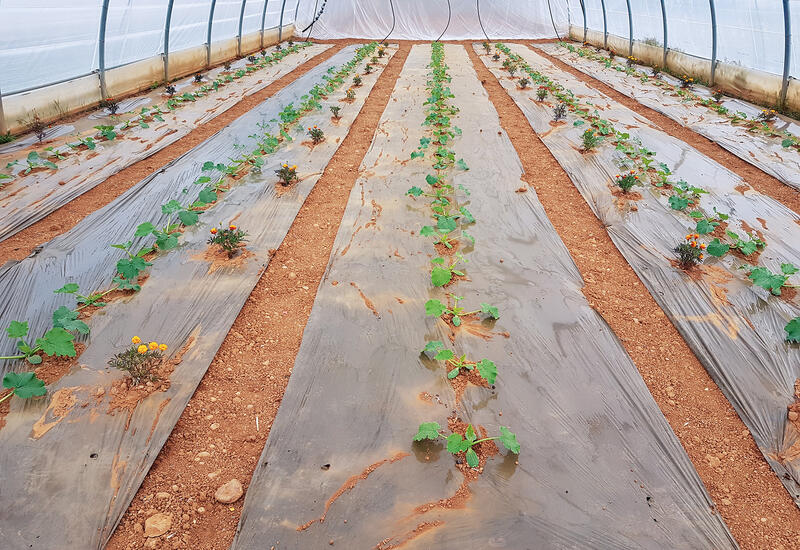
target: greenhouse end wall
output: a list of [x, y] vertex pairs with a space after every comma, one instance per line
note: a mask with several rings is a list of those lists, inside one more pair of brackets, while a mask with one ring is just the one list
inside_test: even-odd
[[[68, 115], [87, 110], [98, 104], [102, 98], [98, 74], [91, 74], [61, 83], [2, 97], [2, 107], [7, 131], [17, 133], [24, 132], [33, 111], [45, 122], [51, 122]], [[165, 62], [163, 54], [155, 56], [105, 71], [105, 77], [108, 97], [122, 97], [148, 89], [155, 83], [163, 84]], [[207, 63], [208, 51], [205, 44], [169, 53], [168, 67], [170, 80], [183, 77], [240, 56], [238, 37], [233, 37], [212, 44], [210, 64]], [[278, 28], [265, 29], [263, 33], [264, 47], [276, 44], [280, 35], [283, 40], [288, 40], [294, 33], [294, 23], [285, 24], [280, 34]], [[241, 36], [241, 56], [261, 50], [262, 33], [259, 31]]]
[[[780, 95], [783, 82], [781, 76], [721, 61], [717, 61], [714, 77], [714, 88], [733, 96], [766, 106], [777, 106], [780, 101]], [[667, 49], [666, 68], [675, 73], [688, 75], [707, 82], [711, 79], [711, 60], [671, 49]], [[638, 40], [633, 40], [633, 56], [650, 66], [664, 66], [664, 49], [659, 46], [654, 46]], [[794, 79], [790, 79], [787, 91], [785, 107], [791, 112], [800, 112], [800, 84]], [[627, 57], [629, 50], [629, 39], [614, 35], [608, 33], [607, 48]], [[604, 35], [602, 31], [586, 29], [586, 41], [593, 46], [604, 48]], [[584, 27], [571, 25], [569, 35], [574, 41], [583, 41]]]

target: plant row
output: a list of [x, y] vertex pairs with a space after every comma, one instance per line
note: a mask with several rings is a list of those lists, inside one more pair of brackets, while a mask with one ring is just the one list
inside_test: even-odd
[[[370, 43], [356, 50], [355, 56], [337, 70], [334, 66], [303, 96], [300, 106], [287, 105], [273, 122], [277, 124], [274, 133], [269, 132], [269, 124], [258, 124], [259, 132], [248, 137], [256, 140], [256, 147], [247, 153], [243, 148], [237, 149], [239, 156], [230, 159], [228, 164], [207, 161], [202, 164], [201, 175], [193, 184], [201, 188], [195, 199], [187, 203], [174, 198], [161, 205], [160, 212], [165, 222], [161, 225], [145, 222], [138, 224], [127, 242], [109, 245], [125, 254], [116, 262], [116, 270], [108, 287], [85, 295], [80, 293], [78, 283], [68, 283], [54, 292], [60, 294], [72, 294], [76, 300], [75, 307], [60, 306], [52, 315], [52, 327], [33, 340], [29, 338], [29, 322], [13, 320], [6, 330], [7, 336], [15, 340], [18, 354], [0, 357], [0, 360], [18, 361], [23, 360], [32, 365], [42, 364], [43, 357], [76, 357], [75, 337], [89, 334], [89, 326], [78, 318], [86, 307], [100, 308], [106, 305], [107, 296], [113, 292], [135, 293], [141, 289], [141, 277], [159, 253], [165, 253], [177, 247], [183, 230], [199, 223], [201, 214], [215, 203], [245, 172], [259, 172], [266, 162], [266, 156], [275, 153], [282, 144], [293, 140], [289, 133], [293, 128], [302, 133], [301, 119], [322, 107], [321, 100], [341, 87], [350, 73], [378, 48], [376, 43]], [[3, 379], [3, 387], [13, 390], [0, 401], [7, 399], [12, 393], [22, 398], [45, 394], [44, 383], [32, 372], [20, 373], [8, 373]], [[217, 245], [231, 257], [245, 241], [246, 233], [233, 225], [226, 228], [212, 227], [208, 244]], [[283, 165], [276, 172], [281, 184], [288, 185], [297, 180], [296, 166]], [[116, 362], [113, 366], [141, 361], [152, 367], [155, 363], [151, 353], [138, 354], [138, 346], [134, 353], [127, 349], [128, 362]], [[324, 139], [314, 126], [307, 131], [312, 141]], [[184, 191], [181, 196], [190, 195]], [[380, 57], [384, 50], [380, 48]]]
[[[690, 222], [689, 234], [681, 238], [675, 248], [678, 264], [684, 269], [691, 269], [705, 258], [705, 253], [718, 258], [734, 252], [747, 262], [743, 269], [751, 283], [780, 297], [782, 288], [790, 288], [799, 286], [789, 283], [789, 278], [800, 270], [791, 263], [782, 263], [780, 272], [776, 273], [765, 267], [757, 265], [757, 257], [767, 244], [760, 236], [748, 231], [743, 235], [729, 229], [730, 215], [713, 209], [710, 213], [701, 207], [700, 198], [709, 191], [698, 186], [692, 185], [681, 179], [675, 180], [668, 164], [658, 161], [657, 153], [649, 149], [637, 138], [632, 138], [629, 133], [617, 130], [611, 122], [602, 118], [596, 108], [590, 104], [579, 101], [573, 92], [554, 80], [534, 69], [520, 56], [511, 52], [503, 43], [496, 43], [495, 48], [506, 56], [504, 68], [512, 67], [523, 72], [546, 93], [540, 95], [540, 101], [550, 94], [555, 98], [554, 119], [557, 123], [563, 119], [567, 110], [576, 116], [572, 126], [590, 126], [582, 133], [582, 151], [589, 152], [605, 143], [613, 145], [617, 154], [615, 161], [622, 171], [614, 177], [614, 182], [624, 195], [629, 195], [635, 187], [650, 186], [666, 197], [670, 209], [685, 216]], [[786, 327], [788, 341], [799, 341], [800, 321], [796, 317]], [[705, 244], [702, 239], [711, 240]]]
[[[430, 282], [433, 287], [445, 287], [455, 284], [466, 276], [462, 266], [468, 262], [462, 251], [476, 242], [466, 228], [478, 222], [466, 206], [459, 204], [459, 195], [469, 196], [469, 191], [462, 185], [457, 187], [452, 184], [454, 170], [469, 170], [463, 159], [457, 159], [451, 144], [463, 132], [451, 123], [458, 110], [450, 101], [454, 96], [448, 85], [450, 81], [442, 43], [435, 41], [432, 45], [431, 60], [426, 88], [429, 94], [424, 104], [428, 113], [422, 125], [428, 129], [410, 159], [423, 159], [431, 163], [434, 173], [426, 175], [424, 187], [413, 186], [405, 194], [415, 200], [426, 200], [432, 224], [420, 228], [419, 235], [429, 240], [438, 254], [431, 261]], [[448, 426], [450, 433], [446, 435], [438, 422], [423, 422], [418, 429], [413, 441], [445, 439], [447, 450], [471, 468], [478, 468], [480, 460], [475, 447], [481, 443], [496, 440], [513, 453], [519, 453], [520, 447], [515, 435], [507, 427], [501, 426], [499, 435], [491, 437], [479, 437], [475, 428], [470, 424], [462, 431], [455, 431], [455, 425]], [[449, 380], [475, 372], [488, 387], [496, 383], [497, 365], [487, 358], [477, 360], [449, 349], [440, 340], [426, 341], [421, 353], [444, 366], [444, 372]], [[463, 297], [449, 292], [447, 303], [431, 298], [425, 305], [425, 315], [439, 318], [457, 328], [465, 320], [479, 315], [499, 319], [499, 309], [485, 302], [471, 309], [459, 305]]]
[[[93, 128], [98, 131], [93, 136], [81, 137], [75, 142], [67, 143], [65, 147], [47, 147], [40, 151], [32, 151], [24, 158], [7, 163], [6, 167], [7, 173], [0, 172], [0, 185], [18, 175], [26, 176], [36, 169], [58, 170], [58, 162], [77, 152], [95, 150], [98, 143], [114, 141], [117, 137], [134, 128], [147, 129], [152, 122], [165, 122], [164, 115], [196, 101], [197, 99], [211, 95], [238, 79], [277, 63], [287, 56], [311, 45], [311, 42], [294, 43], [290, 41], [289, 46], [283, 49], [279, 43], [271, 54], [263, 50], [260, 56], [248, 56], [248, 66], [230, 72], [231, 62], [225, 62], [224, 71], [211, 81], [199, 73], [195, 75], [194, 82], [200, 86], [193, 91], [178, 95], [175, 86], [166, 83], [164, 94], [167, 98], [163, 104], [147, 107], [142, 107], [137, 114], [126, 120], [120, 121], [113, 125], [98, 125]], [[41, 143], [45, 136], [48, 127], [34, 114], [29, 125], [30, 129]], [[112, 97], [102, 99], [100, 106], [108, 110], [114, 120], [118, 119], [119, 102]]]
[[696, 80], [686, 74], [676, 75], [680, 84], [675, 85], [663, 80], [662, 75], [663, 69], [657, 66], [652, 67], [650, 74], [636, 68], [635, 64], [641, 61], [634, 57], [628, 57], [625, 65], [617, 62], [615, 53], [611, 50], [608, 56], [602, 55], [598, 52], [585, 47], [577, 47], [569, 43], [559, 42], [558, 45], [581, 57], [598, 62], [606, 67], [639, 79], [643, 83], [649, 83], [668, 91], [688, 102], [694, 103], [707, 108], [726, 118], [733, 125], [745, 125], [749, 132], [772, 138], [780, 139], [782, 147], [800, 150], [800, 137], [785, 130], [777, 130], [770, 124], [778, 118], [775, 109], [764, 109], [754, 118], [749, 118], [747, 114], [741, 111], [732, 111], [723, 105], [724, 93], [718, 89], [713, 92], [711, 98], [701, 96], [692, 90]]

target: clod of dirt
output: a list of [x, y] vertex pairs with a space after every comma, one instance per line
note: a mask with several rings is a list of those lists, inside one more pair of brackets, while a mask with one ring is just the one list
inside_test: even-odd
[[159, 537], [168, 531], [172, 525], [172, 518], [171, 514], [157, 513], [146, 519], [145, 524], [144, 533], [145, 537]]
[[244, 491], [241, 483], [236, 479], [232, 479], [217, 489], [214, 495], [215, 500], [221, 503], [228, 504], [235, 502], [242, 496]]

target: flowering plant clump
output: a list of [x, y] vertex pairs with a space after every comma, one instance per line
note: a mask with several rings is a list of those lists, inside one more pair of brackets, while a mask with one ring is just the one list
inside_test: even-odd
[[111, 115], [116, 115], [119, 109], [119, 105], [117, 101], [112, 97], [104, 98], [100, 103], [100, 107], [108, 110]]
[[217, 228], [215, 227], [210, 229], [211, 236], [208, 241], [209, 244], [217, 244], [226, 252], [229, 258], [233, 257], [238, 250], [246, 241], [247, 234], [235, 225], [231, 224], [226, 228]]
[[661, 68], [658, 66], [653, 66], [651, 70], [651, 75], [653, 78], [660, 79], [661, 77]]
[[276, 170], [275, 172], [278, 176], [280, 181], [283, 186], [287, 186], [297, 180], [298, 178], [296, 170], [297, 166], [295, 165], [290, 166], [287, 164], [283, 164], [280, 169]]
[[537, 90], [536, 96], [539, 101], [543, 101], [547, 96], [548, 94], [548, 90], [547, 86], [539, 86]]
[[385, 55], [385, 50], [383, 47], [379, 47], [377, 51], [378, 57], [381, 58]]
[[624, 193], [628, 193], [634, 185], [639, 185], [639, 176], [635, 174], [635, 170], [631, 170], [630, 172], [624, 175], [618, 174], [615, 177], [617, 185], [621, 188]]
[[321, 143], [324, 139], [324, 134], [323, 130], [319, 128], [316, 125], [308, 128], [308, 134], [312, 141], [312, 143], [316, 144]]
[[346, 99], [350, 100], [354, 100], [356, 96], [355, 91], [351, 88], [349, 88], [346, 92]]
[[712, 96], [714, 100], [719, 104], [724, 96], [723, 92], [719, 89], [718, 89], [713, 92]]
[[174, 96], [177, 91], [177, 90], [174, 85], [169, 85], [165, 87], [165, 93], [170, 97]]
[[194, 82], [200, 84], [198, 83], [202, 83], [204, 77], [202, 73], [196, 73], [194, 76]]
[[685, 74], [683, 74], [683, 75], [679, 77], [680, 83], [680, 87], [686, 89], [688, 89], [692, 87], [694, 83], [694, 79]]
[[761, 112], [758, 116], [758, 120], [762, 122], [769, 122], [775, 119], [777, 115], [776, 111], [772, 109], [766, 109], [761, 111]]
[[678, 255], [680, 266], [686, 270], [694, 266], [700, 261], [702, 261], [704, 256], [703, 252], [706, 248], [706, 244], [698, 242], [700, 235], [696, 233], [692, 234], [687, 234], [684, 242], [680, 243], [674, 250]]
[[587, 129], [582, 135], [583, 151], [590, 151], [600, 144], [602, 137], [598, 135], [591, 129]]
[[494, 53], [496, 54], [493, 54], [492, 58], [494, 61], [498, 61], [500, 59], [500, 55], [498, 53]]
[[632, 67], [638, 60], [636, 57], [632, 56], [628, 56], [627, 59], [626, 63], [628, 67]]
[[567, 105], [562, 102], [555, 106], [553, 110], [553, 118], [555, 122], [558, 122], [566, 117]]
[[364, 69], [365, 74], [370, 74], [372, 71], [372, 65], [368, 63], [368, 64], [365, 65], [365, 71]]
[[362, 85], [362, 79], [360, 75], [358, 74], [356, 74], [353, 79], [353, 85], [357, 87]]
[[331, 107], [330, 105], [330, 110], [332, 113], [334, 118], [338, 120], [340, 117], [339, 113], [341, 108], [340, 106], [332, 105]]
[[530, 82], [530, 80], [524, 77], [519, 80], [519, 82], [520, 88], [523, 89], [527, 88], [527, 87]]
[[146, 382], [151, 382], [159, 379], [154, 370], [163, 362], [164, 352], [168, 349], [167, 345], [152, 341], [147, 344], [143, 343], [140, 337], [134, 336], [131, 340], [131, 345], [124, 351], [113, 356], [107, 365], [126, 372], [131, 378], [134, 386]]

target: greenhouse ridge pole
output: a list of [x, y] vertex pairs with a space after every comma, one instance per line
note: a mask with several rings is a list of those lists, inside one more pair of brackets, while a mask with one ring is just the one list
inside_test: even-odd
[[284, 12], [285, 8], [286, 0], [283, 0], [282, 3], [280, 20], [279, 25], [279, 30], [278, 43], [280, 43], [282, 39], [283, 22], [284, 18]]
[[633, 56], [633, 27], [632, 12], [631, 7], [630, 0], [626, 0], [627, 8], [628, 12], [629, 34], [629, 56]]
[[662, 16], [663, 38], [663, 59], [662, 66], [666, 68], [667, 62], [668, 40], [668, 29], [666, 12], [665, 5], [665, 0], [660, 0]]
[[[779, 101], [780, 108], [785, 108], [786, 103], [786, 99], [789, 81], [789, 74], [791, 55], [791, 24], [789, 0], [783, 0], [784, 24], [785, 41], [784, 62], [782, 84]], [[2, 105], [0, 101], [0, 124], [2, 124]], [[0, 132], [2, 128], [0, 125]]]
[[98, 63], [101, 99], [106, 99], [108, 95], [105, 77], [105, 43], [107, 20], [109, 6], [110, 0], [103, 0], [100, 22], [98, 45]]
[[211, 0], [208, 24], [207, 29], [207, 40], [206, 44], [207, 52], [207, 66], [210, 66], [211, 62], [211, 43], [212, 27], [215, 8], [216, 0]]
[[580, 0], [580, 4], [582, 12], [583, 18], [583, 38], [582, 43], [586, 44], [587, 36], [587, 27], [586, 10], [584, 0]]
[[711, 68], [709, 85], [713, 87], [715, 83], [715, 74], [717, 59], [717, 24], [715, 6], [714, 0], [709, 0], [711, 16], [712, 32], [712, 47]]
[[166, 15], [164, 37], [164, 80], [165, 84], [169, 82], [169, 37], [171, 22], [174, 0], [169, 0]]
[[604, 48], [607, 48], [607, 40], [608, 36], [607, 25], [607, 15], [606, 11], [605, 0], [601, 0], [601, 5], [603, 17], [604, 40]]
[[264, 39], [265, 21], [266, 13], [269, 0], [265, 0], [265, 1], [262, 13], [261, 29], [260, 42], [260, 46], [263, 51], [264, 48]]
[[246, 5], [247, 0], [242, 0], [238, 27], [237, 46], [237, 54], [240, 58], [242, 55], [242, 37], [243, 19], [245, 11]]

